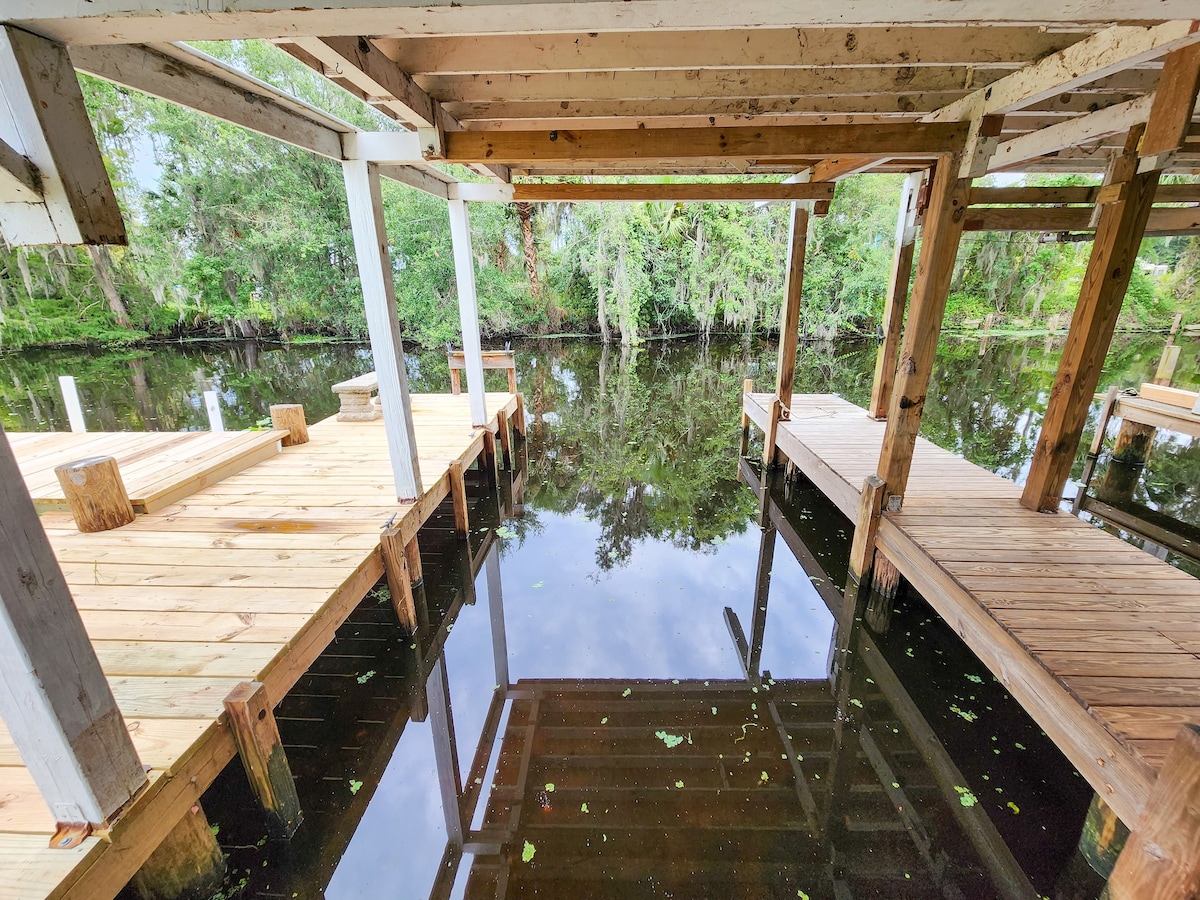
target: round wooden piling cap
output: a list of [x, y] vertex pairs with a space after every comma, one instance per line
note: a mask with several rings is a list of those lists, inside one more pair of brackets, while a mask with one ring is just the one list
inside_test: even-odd
[[56, 475], [77, 526], [81, 532], [90, 533], [109, 530], [131, 523], [136, 518], [115, 459], [110, 456], [97, 456], [55, 466]]

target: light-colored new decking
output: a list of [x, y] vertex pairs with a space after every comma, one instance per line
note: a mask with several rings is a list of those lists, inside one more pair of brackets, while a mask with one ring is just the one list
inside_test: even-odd
[[[329, 419], [310, 427], [310, 443], [292, 447], [122, 528], [99, 534], [79, 534], [67, 513], [48, 513], [42, 520], [144, 764], [151, 767], [151, 785], [116, 823], [108, 840], [92, 836], [77, 850], [48, 850], [54, 822], [6, 732], [0, 736], [0, 898], [77, 897], [93, 900], [115, 895], [164, 836], [236, 753], [223, 713], [223, 698], [242, 680], [262, 680], [276, 703], [325, 648], [338, 626], [383, 573], [379, 536], [388, 521], [413, 534], [449, 492], [448, 467], [455, 459], [468, 466], [483, 449], [483, 430], [472, 428], [467, 395], [415, 395], [412, 404], [424, 493], [416, 504], [396, 503], [382, 421], [344, 424]], [[487, 403], [493, 430], [498, 409], [513, 414], [517, 404], [513, 394], [488, 394]]]
[[27, 487], [39, 511], [68, 509], [54, 467], [89, 457], [110, 456], [117, 461], [130, 500], [137, 512], [153, 512], [278, 453], [284, 432], [269, 430], [236, 432], [59, 432], [9, 433], [9, 438]]
[[[1181, 723], [1200, 720], [1200, 581], [1067, 513], [1040, 514], [1021, 507], [1019, 487], [924, 440], [918, 439], [902, 513], [883, 515], [877, 543], [907, 579], [987, 665], [1125, 822], [1135, 824], [1157, 772]], [[863, 480], [876, 471], [885, 424], [869, 419], [864, 410], [831, 394], [794, 396], [790, 421], [780, 423], [777, 446], [852, 520], [856, 517]], [[767, 420], [771, 394], [751, 394], [744, 397], [744, 409], [760, 428]]]

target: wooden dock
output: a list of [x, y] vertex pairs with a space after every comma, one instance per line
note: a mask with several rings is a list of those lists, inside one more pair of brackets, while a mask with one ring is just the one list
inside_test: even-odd
[[[959, 634], [1125, 823], [1136, 823], [1180, 724], [1200, 720], [1200, 581], [1067, 513], [1039, 514], [1020, 505], [1021, 488], [918, 437], [902, 513], [883, 513], [877, 544], [908, 581]], [[858, 514], [862, 481], [876, 470], [885, 426], [858, 407], [834, 395], [797, 395], [791, 400], [791, 420], [778, 422], [777, 448], [852, 520]], [[743, 410], [760, 429], [768, 424], [773, 394], [744, 394]]]
[[[143, 764], [150, 768], [150, 783], [105, 835], [91, 835], [74, 851], [48, 848], [55, 823], [7, 733], [0, 729], [0, 872], [0, 898], [62, 897], [105, 898], [117, 894], [237, 752], [222, 702], [234, 687], [245, 681], [264, 682], [272, 706], [280, 700], [327, 646], [335, 631], [385, 571], [380, 537], [389, 526], [408, 540], [451, 492], [452, 463], [465, 468], [481, 454], [502, 413], [510, 418], [518, 408], [516, 394], [488, 394], [489, 428], [473, 428], [467, 395], [413, 395], [412, 406], [423, 484], [418, 502], [397, 504], [382, 421], [351, 423], [329, 419], [309, 427], [310, 442], [277, 451], [278, 432], [261, 432], [255, 440], [271, 450], [265, 458], [206, 486], [193, 478], [190, 494], [115, 531], [81, 535], [68, 514], [49, 512], [41, 518]], [[154, 435], [140, 435], [164, 454], [187, 451]], [[36, 446], [32, 438], [16, 437], [15, 449]], [[75, 434], [77, 442], [104, 438]]]

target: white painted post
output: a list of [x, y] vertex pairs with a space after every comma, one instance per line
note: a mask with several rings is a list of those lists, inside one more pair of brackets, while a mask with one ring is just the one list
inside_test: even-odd
[[218, 395], [215, 391], [210, 390], [202, 392], [204, 399], [210, 425], [211, 432], [224, 432], [225, 430]]
[[146, 783], [145, 773], [23, 480], [6, 436], [0, 425], [0, 713], [24, 762], [59, 825], [103, 824]]
[[405, 503], [418, 499], [422, 492], [417, 452], [402, 344], [393, 286], [390, 254], [387, 248], [378, 167], [361, 160], [349, 160], [342, 163], [368, 328], [378, 383], [378, 395], [382, 409], [397, 498]]
[[59, 382], [69, 420], [70, 427], [72, 432], [81, 433], [87, 430], [74, 376], [59, 376]]
[[472, 419], [474, 426], [485, 426], [488, 420], [486, 406], [474, 263], [471, 242], [469, 218], [465, 201], [452, 199], [448, 201], [464, 354]]

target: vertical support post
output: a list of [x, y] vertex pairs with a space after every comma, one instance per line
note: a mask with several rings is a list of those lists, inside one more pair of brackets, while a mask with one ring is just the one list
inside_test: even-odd
[[197, 803], [188, 809], [181, 819], [162, 841], [130, 881], [136, 895], [144, 900], [176, 900], [180, 898], [211, 897], [220, 890], [226, 870], [224, 857], [202, 807]]
[[368, 328], [378, 383], [378, 394], [382, 410], [397, 498], [403, 502], [414, 502], [421, 494], [421, 481], [403, 349], [392, 279], [392, 271], [383, 217], [379, 174], [376, 166], [361, 160], [349, 160], [342, 163]]
[[1084, 467], [1079, 488], [1074, 499], [1072, 510], [1073, 514], [1078, 515], [1081, 510], [1103, 443], [1106, 433], [1108, 424], [1115, 406], [1119, 390], [1116, 385], [1112, 385], [1108, 390], [1101, 407], [1100, 413]]
[[401, 545], [400, 529], [393, 527], [381, 535], [381, 550], [391, 599], [400, 624], [408, 636], [416, 633], [418, 625], [416, 605], [413, 589], [414, 579], [412, 575], [407, 547]]
[[210, 426], [210, 431], [216, 433], [220, 433], [225, 431], [221, 409], [217, 392], [211, 390], [203, 391], [203, 397]]
[[247, 681], [237, 685], [224, 700], [225, 711], [241, 758], [254, 793], [267, 816], [269, 829], [278, 837], [290, 840], [303, 820], [299, 799], [265, 686], [259, 682]]
[[777, 529], [769, 516], [769, 484], [763, 480], [764, 501], [768, 514], [761, 526], [759, 557], [755, 580], [754, 605], [751, 617], [751, 633], [746, 660], [746, 667], [753, 681], [759, 681], [762, 665], [762, 654], [767, 616], [767, 610], [777, 533]]
[[495, 487], [497, 480], [497, 442], [496, 435], [492, 433], [489, 427], [485, 426], [483, 430], [483, 449], [478, 458], [480, 468], [487, 479], [489, 486]]
[[454, 509], [455, 527], [458, 534], [466, 536], [469, 532], [469, 516], [463, 467], [461, 461], [455, 460], [450, 463], [449, 468], [450, 486]]
[[1149, 216], [1161, 171], [1157, 170], [1137, 174], [1137, 149], [1143, 126], [1130, 130], [1123, 154], [1114, 161], [1105, 182], [1119, 188], [1118, 199], [1103, 206], [1088, 265], [1045, 414], [1021, 500], [1022, 505], [1037, 511], [1054, 512], [1058, 509], [1082, 433], [1092, 397], [1096, 389]]
[[86, 424], [74, 376], [65, 375], [59, 377], [60, 389], [62, 393], [71, 431], [79, 434], [87, 431]]
[[781, 404], [778, 397], [772, 397], [770, 405], [768, 420], [764, 433], [764, 443], [762, 461], [764, 468], [773, 467], [778, 464], [778, 455], [776, 451], [776, 446], [779, 423], [781, 418]]
[[414, 535], [405, 545], [405, 555], [409, 570], [411, 581], [414, 586], [423, 583], [423, 568], [421, 558], [419, 545], [417, 536]]
[[516, 392], [516, 410], [512, 419], [515, 432], [525, 439], [527, 426], [526, 422], [524, 400], [522, 393]]
[[509, 429], [508, 416], [504, 410], [500, 410], [497, 414], [498, 435], [501, 455], [501, 464], [503, 468], [508, 469], [511, 467], [511, 437]]
[[0, 425], [0, 715], [49, 809], [59, 825], [104, 824], [146, 784], [146, 777], [119, 710], [23, 480], [10, 445]]
[[1107, 889], [1110, 900], [1191, 900], [1200, 889], [1200, 727], [1190, 724], [1182, 727], [1173, 743], [1172, 750], [1160, 772], [1138, 822], [1118, 859]]
[[751, 425], [751, 421], [749, 416], [745, 409], [748, 397], [752, 393], [754, 382], [752, 378], [746, 378], [743, 383], [742, 407], [741, 422], [741, 431], [739, 447], [739, 457], [745, 457], [748, 448]]
[[924, 235], [907, 323], [902, 340], [896, 378], [888, 408], [887, 421], [877, 473], [886, 484], [887, 498], [884, 506], [898, 511], [902, 505], [923, 409], [935, 359], [938, 339], [968, 203], [970, 180], [958, 178], [961, 161], [959, 152], [943, 154], [937, 162], [930, 188]]
[[864, 480], [852, 543], [849, 565], [849, 573], [852, 580], [857, 584], [862, 582], [869, 571], [874, 558], [875, 540], [883, 507], [886, 484], [879, 476], [871, 475]]
[[277, 430], [289, 432], [281, 441], [282, 446], [286, 447], [308, 443], [309, 437], [304, 409], [302, 404], [272, 404], [269, 409], [273, 428]]
[[885, 419], [895, 378], [898, 354], [915, 250], [918, 219], [918, 202], [921, 186], [926, 176], [926, 172], [915, 172], [907, 176], [901, 193], [891, 278], [885, 301], [882, 320], [883, 339], [878, 351], [868, 415], [876, 419]]
[[776, 395], [781, 407], [780, 416], [785, 421], [789, 420], [793, 393], [804, 271], [809, 213], [808, 205], [803, 202], [793, 202], [789, 238], [789, 261], [785, 280], [783, 304], [781, 309], [777, 372]]
[[451, 845], [462, 848], [464, 832], [460, 804], [462, 792], [461, 777], [454, 732], [445, 657], [443, 652], [431, 670], [428, 681], [429, 712], [441, 798], [446, 824], [448, 841]]
[[499, 543], [495, 542], [491, 548], [485, 561], [486, 578], [494, 661], [495, 677], [497, 686], [506, 691], [509, 685], [509, 668], [499, 555]]
[[474, 261], [471, 245], [469, 218], [465, 201], [451, 198], [448, 203], [454, 257], [463, 348], [472, 417], [472, 423], [477, 427], [486, 425], [488, 418], [486, 410], [485, 389], [480, 340]]

